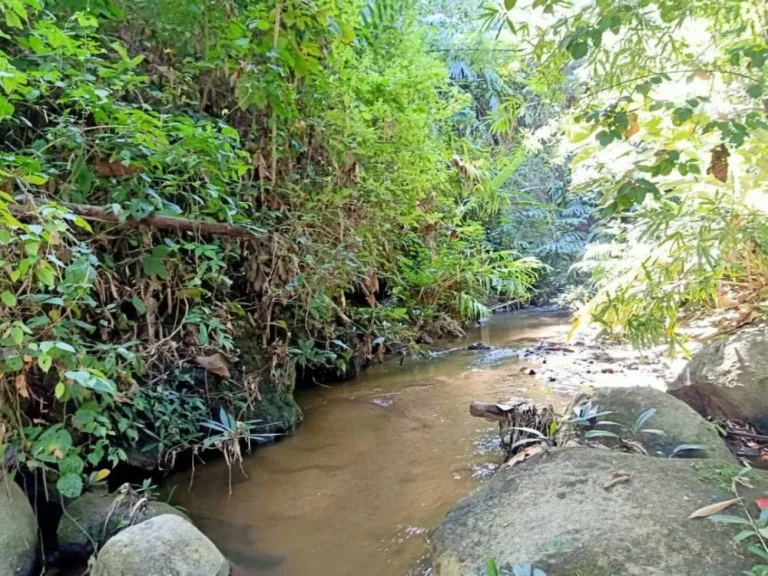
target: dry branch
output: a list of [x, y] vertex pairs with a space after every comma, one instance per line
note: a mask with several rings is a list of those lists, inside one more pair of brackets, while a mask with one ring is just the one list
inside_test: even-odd
[[[257, 235], [243, 227], [236, 225], [218, 222], [212, 222], [162, 215], [150, 215], [140, 220], [130, 217], [123, 220], [116, 214], [102, 207], [90, 205], [60, 202], [60, 204], [84, 219], [88, 220], [119, 224], [130, 227], [147, 226], [162, 229], [193, 232], [199, 234], [207, 234], [237, 238], [257, 238]], [[32, 203], [11, 205], [12, 211], [18, 216], [26, 215], [34, 211], [35, 204], [45, 202], [45, 200], [36, 200]]]

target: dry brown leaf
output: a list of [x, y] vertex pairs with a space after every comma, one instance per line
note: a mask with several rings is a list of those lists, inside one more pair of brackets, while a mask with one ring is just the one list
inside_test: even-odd
[[741, 498], [735, 498], [728, 500], [719, 502], [702, 507], [695, 511], [688, 517], [689, 519], [700, 518], [705, 518], [719, 513], [731, 506], [741, 501]]
[[25, 373], [21, 373], [16, 376], [15, 383], [15, 387], [18, 394], [22, 397], [28, 399], [30, 396], [29, 389], [27, 384], [26, 377]]
[[209, 356], [199, 356], [195, 358], [196, 362], [207, 371], [225, 378], [230, 378], [229, 363], [223, 355], [219, 353], [216, 353]]
[[707, 173], [712, 175], [721, 182], [726, 183], [728, 176], [728, 157], [731, 155], [723, 143], [711, 150], [711, 161]]
[[633, 113], [629, 115], [629, 124], [628, 129], [624, 131], [622, 135], [625, 140], [627, 140], [639, 132], [640, 128], [638, 120], [637, 114]]
[[114, 177], [126, 175], [134, 175], [142, 172], [140, 167], [133, 165], [126, 165], [119, 161], [112, 161], [105, 159], [101, 159], [96, 162], [96, 172], [101, 176]]
[[542, 450], [541, 446], [536, 445], [534, 446], [530, 446], [518, 453], [509, 460], [500, 466], [500, 469], [507, 469], [512, 467], [519, 463], [524, 461], [536, 454], [540, 453]]
[[607, 490], [618, 484], [626, 483], [630, 482], [631, 478], [628, 474], [614, 473], [614, 477], [603, 485], [603, 489]]

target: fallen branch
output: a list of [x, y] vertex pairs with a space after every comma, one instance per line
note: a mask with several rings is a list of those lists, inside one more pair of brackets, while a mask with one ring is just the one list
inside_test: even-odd
[[[84, 219], [88, 220], [119, 224], [130, 227], [149, 226], [154, 228], [193, 232], [197, 234], [207, 234], [237, 238], [258, 238], [256, 234], [238, 225], [189, 219], [185, 218], [153, 214], [139, 220], [131, 217], [123, 220], [116, 214], [102, 207], [90, 205], [62, 202], [58, 203]], [[44, 203], [45, 200], [36, 199], [31, 202], [11, 205], [12, 212], [17, 216], [23, 216], [33, 212], [36, 204]]]

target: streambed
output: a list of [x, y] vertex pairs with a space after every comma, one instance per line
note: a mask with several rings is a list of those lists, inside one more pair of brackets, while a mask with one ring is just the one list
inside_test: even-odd
[[495, 348], [489, 351], [458, 351], [429, 361], [407, 362], [401, 367], [396, 360], [373, 367], [348, 383], [302, 391], [296, 397], [305, 412], [305, 422], [292, 436], [256, 451], [244, 460], [245, 478], [238, 469], [232, 470], [232, 495], [229, 494], [229, 472], [222, 459], [197, 468], [190, 489], [188, 472], [170, 478], [177, 487], [173, 502], [185, 508], [196, 523], [233, 562], [235, 575], [260, 576], [334, 575], [339, 576], [425, 574], [429, 534], [456, 502], [470, 493], [499, 463], [497, 426], [469, 416], [468, 405], [471, 400], [506, 402], [515, 396], [563, 409], [573, 392], [586, 384], [607, 385], [662, 385], [663, 374], [636, 368], [628, 358], [626, 372], [615, 359], [579, 354], [577, 360], [561, 349], [532, 351], [541, 339], [562, 341], [569, 330], [568, 317], [561, 312], [532, 310], [498, 315], [450, 346], [463, 346], [480, 341]]

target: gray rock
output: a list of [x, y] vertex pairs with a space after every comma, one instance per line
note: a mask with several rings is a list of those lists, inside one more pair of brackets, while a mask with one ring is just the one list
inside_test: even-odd
[[[549, 576], [669, 576], [734, 575], [750, 568], [753, 563], [745, 551], [732, 541], [737, 527], [700, 520], [689, 520], [688, 516], [700, 507], [730, 498], [732, 494], [716, 485], [693, 466], [711, 461], [674, 460], [655, 458], [615, 451], [577, 447], [544, 453], [510, 469], [501, 471], [476, 492], [453, 508], [435, 533], [432, 544], [432, 558], [436, 576], [459, 576], [484, 574], [483, 567], [491, 557], [502, 567], [530, 562]], [[619, 472], [630, 475], [631, 481], [606, 489], [605, 485]]]
[[92, 576], [226, 576], [229, 572], [229, 563], [212, 542], [188, 521], [176, 515], [161, 515], [126, 529], [108, 540], [100, 552], [92, 572]]
[[109, 494], [103, 491], [88, 492], [66, 507], [67, 514], [62, 516], [57, 532], [57, 536], [60, 553], [71, 560], [86, 560], [94, 551], [94, 543], [100, 548], [111, 536], [132, 525], [138, 524], [156, 516], [171, 514], [187, 519], [186, 515], [172, 506], [163, 502], [145, 501], [137, 506], [138, 501], [135, 495], [129, 496], [117, 493]]
[[26, 496], [19, 486], [4, 474], [0, 472], [0, 576], [27, 576], [33, 574], [38, 546], [38, 534], [36, 516]]
[[[597, 389], [592, 396], [592, 401], [599, 405], [600, 410], [613, 412], [597, 419], [613, 421], [631, 428], [642, 413], [651, 408], [657, 410], [640, 428], [663, 430], [664, 435], [641, 432], [628, 435], [630, 439], [640, 442], [651, 456], [669, 457], [676, 447], [684, 444], [693, 445], [706, 445], [708, 450], [679, 452], [677, 457], [709, 457], [733, 461], [734, 457], [713, 424], [707, 421], [687, 404], [664, 392], [650, 387], [627, 387]], [[598, 429], [614, 432], [621, 432], [615, 426], [602, 426]]]
[[705, 345], [695, 354], [690, 362], [669, 388], [669, 392], [690, 405], [701, 414], [750, 422], [763, 429], [768, 429], [768, 326], [763, 325], [745, 329], [725, 339]]

